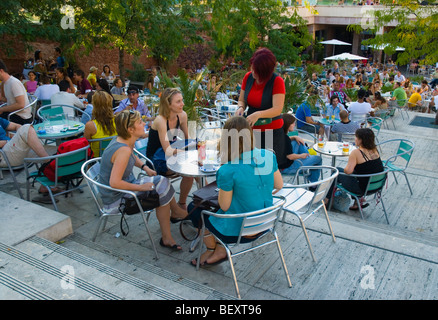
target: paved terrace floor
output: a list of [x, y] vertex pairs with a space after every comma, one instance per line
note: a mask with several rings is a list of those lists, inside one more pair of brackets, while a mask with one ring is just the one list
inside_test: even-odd
[[[288, 288], [277, 253], [268, 248], [235, 258], [235, 266], [243, 299], [254, 300], [330, 300], [438, 299], [438, 201], [436, 195], [438, 188], [438, 129], [412, 126], [398, 114], [394, 118], [396, 130], [388, 123], [390, 130], [383, 128], [379, 136], [380, 141], [396, 138], [407, 138], [413, 141], [416, 147], [407, 173], [415, 194], [411, 195], [403, 177], [399, 176], [397, 184], [391, 174], [384, 194], [384, 198], [389, 217], [389, 226], [380, 207], [370, 200], [371, 205], [365, 209], [365, 220], [361, 220], [358, 212], [341, 213], [334, 210], [329, 212], [337, 242], [333, 242], [327, 231], [327, 226], [322, 214], [313, 217], [306, 223], [317, 260], [313, 263], [298, 221], [289, 215], [284, 224], [280, 224], [278, 231], [292, 283], [292, 288]], [[231, 299], [235, 296], [229, 264], [225, 263], [197, 271], [188, 263], [197, 255], [188, 251], [189, 243], [180, 236], [177, 223], [171, 226], [176, 241], [183, 246], [183, 252], [173, 252], [158, 245], [160, 235], [158, 223], [155, 217], [151, 216], [151, 227], [160, 257], [159, 261], [154, 259], [152, 250], [139, 217], [134, 215], [128, 220], [130, 231], [128, 237], [120, 236], [119, 218], [110, 219], [106, 229], [94, 243], [90, 240], [96, 226], [97, 218], [95, 204], [86, 186], [83, 193], [75, 192], [71, 198], [59, 198], [60, 212], [70, 217], [73, 225], [73, 233], [58, 243], [64, 248], [74, 251], [136, 277], [142, 277], [141, 271], [147, 270], [150, 274], [142, 280], [154, 283], [154, 276], [161, 274], [176, 276], [178, 283], [196, 283], [199, 287], [182, 286], [178, 295], [186, 299]], [[4, 174], [5, 178], [0, 183], [0, 191], [15, 196], [19, 194], [13, 189], [8, 172]], [[24, 239], [15, 246], [36, 255], [32, 245]], [[203, 286], [209, 286], [215, 294], [202, 295], [192, 293]], [[3, 240], [8, 237], [9, 226], [2, 223]], [[151, 299], [138, 293], [135, 297], [126, 295], [125, 299]], [[65, 293], [54, 294], [54, 299], [66, 299]], [[24, 172], [18, 177], [24, 191]], [[415, 115], [430, 117], [436, 116], [410, 113], [411, 121]], [[338, 160], [337, 165], [344, 167], [346, 160]], [[381, 158], [387, 158], [389, 150], [384, 150]], [[331, 159], [323, 157], [323, 163], [329, 165]], [[26, 217], [25, 213], [16, 211], [15, 215]], [[36, 187], [30, 197], [36, 197]], [[15, 269], [14, 273], [18, 278], [20, 271]], [[52, 209], [51, 204], [41, 206]]]

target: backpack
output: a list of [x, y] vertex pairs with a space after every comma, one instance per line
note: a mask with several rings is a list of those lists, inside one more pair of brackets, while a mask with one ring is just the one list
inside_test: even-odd
[[[56, 154], [62, 154], [76, 150], [80, 149], [89, 145], [88, 139], [84, 138], [79, 138], [77, 139], [69, 140], [64, 142], [59, 145]], [[51, 181], [55, 181], [55, 175], [56, 159], [52, 159], [51, 161], [45, 163], [39, 168], [38, 172], [38, 176], [43, 176], [47, 177]], [[63, 177], [58, 176], [58, 181], [64, 181], [70, 178], [67, 176], [61, 176]], [[88, 159], [92, 158], [93, 154], [91, 149], [88, 149]]]

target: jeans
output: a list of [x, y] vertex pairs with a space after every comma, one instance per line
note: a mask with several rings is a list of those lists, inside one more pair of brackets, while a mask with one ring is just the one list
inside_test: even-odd
[[[305, 159], [299, 159], [299, 161], [294, 161], [291, 166], [282, 170], [282, 174], [294, 175], [301, 166], [318, 166], [322, 164], [322, 157], [314, 155], [310, 155]], [[291, 141], [293, 153], [298, 154], [308, 153], [307, 147], [295, 141]], [[318, 181], [320, 174], [320, 170], [310, 170], [310, 174], [309, 179], [310, 182], [314, 182]]]

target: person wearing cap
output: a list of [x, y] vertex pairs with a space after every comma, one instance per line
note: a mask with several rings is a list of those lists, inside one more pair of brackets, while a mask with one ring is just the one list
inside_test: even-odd
[[96, 73], [98, 69], [94, 66], [92, 66], [89, 71], [90, 71], [89, 75], [88, 75], [87, 79], [93, 88], [97, 87], [96, 86], [97, 81], [97, 77]]
[[115, 115], [121, 112], [126, 109], [127, 110], [135, 110], [139, 111], [142, 116], [146, 116], [148, 118], [145, 120], [154, 120], [151, 118], [151, 114], [149, 110], [142, 99], [139, 98], [139, 89], [135, 86], [129, 86], [128, 89], [128, 98], [125, 99], [120, 102], [118, 107], [115, 111]]

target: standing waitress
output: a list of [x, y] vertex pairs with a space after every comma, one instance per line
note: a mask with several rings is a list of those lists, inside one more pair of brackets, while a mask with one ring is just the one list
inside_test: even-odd
[[243, 115], [246, 107], [248, 105], [247, 120], [252, 127], [256, 138], [257, 147], [264, 149], [273, 149], [277, 157], [277, 161], [281, 161], [285, 159], [284, 152], [284, 135], [282, 131], [283, 121], [281, 116], [283, 109], [285, 97], [285, 87], [284, 80], [279, 76], [274, 73], [276, 63], [276, 59], [273, 53], [267, 48], [259, 48], [250, 59], [251, 71], [244, 76], [238, 103], [239, 107], [236, 112], [236, 115]]

